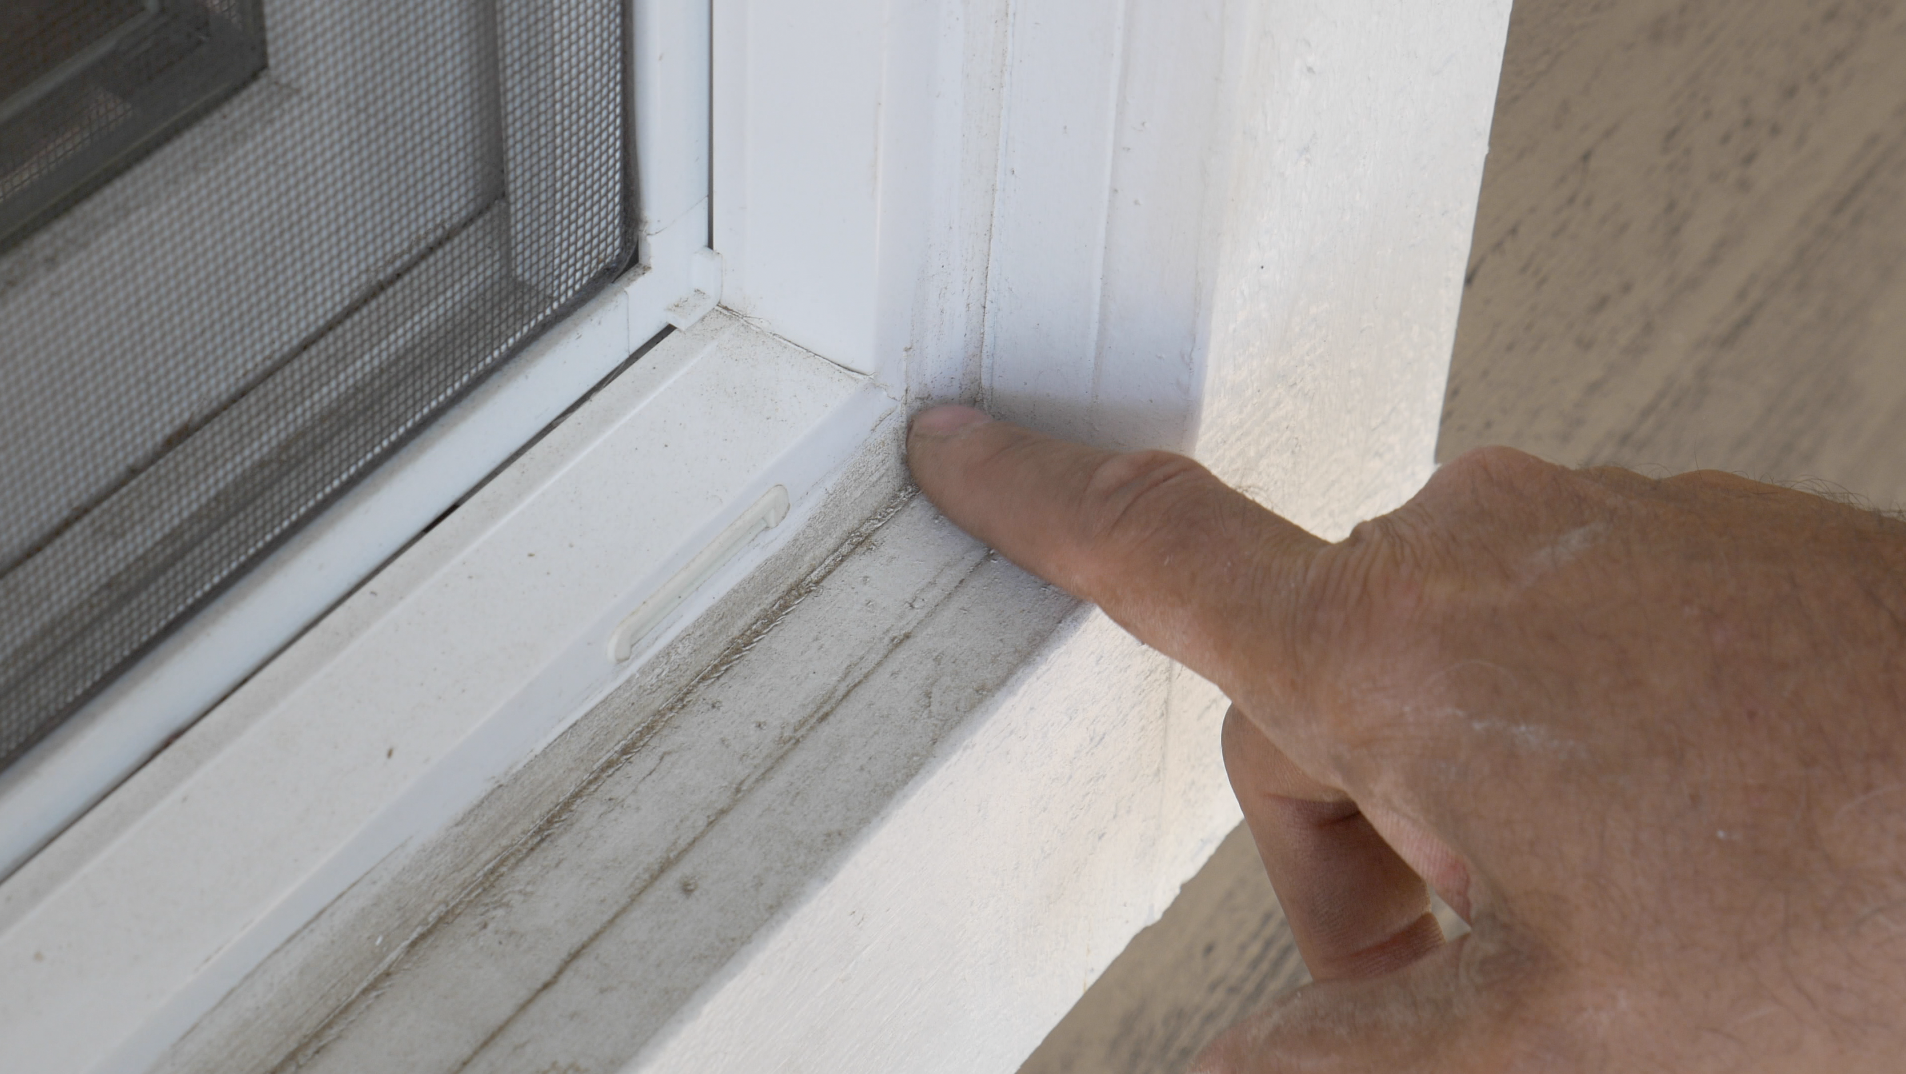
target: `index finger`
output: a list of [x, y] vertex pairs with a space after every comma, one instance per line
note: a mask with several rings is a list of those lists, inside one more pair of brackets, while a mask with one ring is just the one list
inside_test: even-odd
[[951, 520], [1023, 568], [1097, 605], [1140, 640], [1191, 667], [1238, 701], [1248, 696], [1282, 706], [1297, 697], [1308, 662], [1306, 611], [1312, 598], [1309, 566], [1326, 543], [1236, 492], [1190, 458], [1164, 452], [1113, 453], [1045, 436], [963, 407], [939, 407], [917, 416], [909, 432], [908, 463], [921, 489]]

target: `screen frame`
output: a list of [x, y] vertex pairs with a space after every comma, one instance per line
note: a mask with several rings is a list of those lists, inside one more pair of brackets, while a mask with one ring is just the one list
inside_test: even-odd
[[712, 307], [720, 273], [708, 259], [708, 0], [641, 0], [626, 10], [630, 172], [637, 178], [636, 265], [581, 310], [555, 325], [309, 522], [0, 773], [0, 879], [4, 878], [123, 781], [449, 510], [688, 310]]

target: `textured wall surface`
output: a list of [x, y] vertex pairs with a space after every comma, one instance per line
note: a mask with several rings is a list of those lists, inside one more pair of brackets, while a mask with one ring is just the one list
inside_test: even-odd
[[1282, 992], [1310, 980], [1247, 831], [1241, 825], [1225, 840], [1205, 867], [1185, 886], [1161, 922], [1138, 935], [1067, 1018], [1056, 1027], [1021, 1069], [1021, 1074], [1178, 1074], [1208, 1041]]
[[1418, 488], [1431, 469], [1437, 410], [1460, 302], [1461, 251], [1468, 249], [1508, 15], [1507, 0], [1460, 4], [1284, 3], [1265, 12], [1248, 55], [1250, 84], [1231, 144], [1229, 198], [1220, 232], [1228, 239], [1211, 265], [1217, 287], [1197, 455], [1222, 475], [1314, 531], [1336, 538], [1362, 517], [1394, 507]]

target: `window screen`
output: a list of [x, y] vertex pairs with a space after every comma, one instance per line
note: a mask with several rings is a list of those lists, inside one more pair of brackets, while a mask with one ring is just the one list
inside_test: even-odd
[[634, 252], [625, 132], [624, 12], [621, 0], [520, 0], [427, 4], [353, 0], [30, 0], [6, 6], [0, 48], [0, 586], [0, 766], [13, 760], [141, 654], [551, 322], [628, 266]]

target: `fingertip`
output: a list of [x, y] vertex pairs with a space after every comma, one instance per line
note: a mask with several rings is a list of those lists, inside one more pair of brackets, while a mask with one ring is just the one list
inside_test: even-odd
[[915, 480], [931, 500], [957, 522], [972, 530], [960, 488], [971, 479], [975, 452], [969, 434], [977, 430], [998, 428], [1003, 425], [984, 412], [964, 405], [942, 405], [919, 412], [911, 421], [906, 440], [907, 464]]

